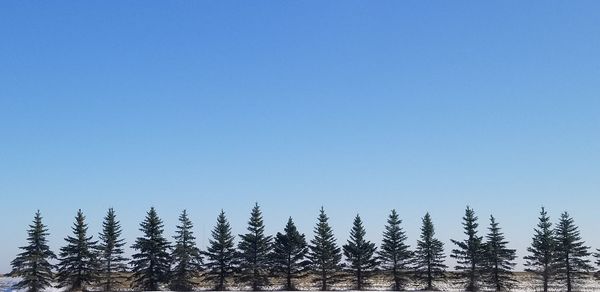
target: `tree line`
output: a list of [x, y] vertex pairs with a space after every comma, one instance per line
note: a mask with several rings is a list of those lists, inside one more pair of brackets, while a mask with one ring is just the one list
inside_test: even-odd
[[[128, 283], [132, 289], [157, 291], [163, 286], [176, 291], [191, 291], [202, 282], [210, 284], [215, 290], [224, 291], [234, 282], [247, 284], [255, 291], [264, 289], [274, 277], [280, 279], [284, 290], [296, 290], [301, 279], [309, 277], [320, 290], [330, 290], [335, 283], [351, 279], [355, 289], [362, 290], [368, 287], [370, 278], [381, 273], [388, 274], [390, 289], [403, 290], [410, 281], [416, 281], [426, 290], [436, 290], [436, 285], [444, 281], [458, 281], [468, 291], [490, 290], [497, 291], [508, 291], [518, 283], [514, 273], [516, 251], [511, 249], [495, 218], [491, 215], [485, 236], [479, 235], [479, 224], [473, 208], [467, 207], [462, 222], [465, 237], [461, 240], [451, 240], [455, 246], [449, 255], [456, 260], [455, 272], [446, 272], [444, 244], [435, 235], [434, 225], [429, 212], [424, 215], [419, 237], [413, 250], [409, 245], [398, 214], [394, 209], [389, 214], [380, 246], [366, 239], [366, 231], [360, 216], [356, 215], [346, 244], [339, 247], [324, 209], [320, 210], [311, 240], [307, 241], [305, 234], [300, 233], [290, 217], [283, 231], [273, 236], [266, 234], [260, 206], [256, 203], [251, 212], [246, 234], [240, 234], [237, 244], [224, 210], [218, 216], [205, 251], [197, 247], [193, 231], [193, 224], [185, 210], [181, 213], [172, 243], [164, 234], [164, 225], [154, 207], [149, 210], [140, 226], [143, 236], [137, 238], [131, 247], [135, 252], [129, 259], [124, 254], [125, 240], [121, 237], [122, 230], [114, 210], [109, 209], [102, 223], [102, 229], [96, 240], [89, 234], [85, 216], [80, 209], [77, 213], [71, 235], [65, 238], [65, 244], [57, 255], [51, 251], [47, 243], [48, 229], [43, 223], [39, 210], [28, 230], [27, 244], [11, 263], [13, 269], [9, 275], [21, 278], [14, 288], [34, 292], [42, 291], [52, 285], [72, 291], [101, 288], [105, 291], [112, 291]], [[568, 213], [564, 212], [554, 226], [543, 207], [525, 260], [526, 270], [534, 274], [541, 290], [547, 292], [552, 285], [561, 285], [563, 291], [574, 291], [593, 270], [590, 249], [582, 240], [578, 228]], [[600, 252], [594, 254], [600, 266]]]

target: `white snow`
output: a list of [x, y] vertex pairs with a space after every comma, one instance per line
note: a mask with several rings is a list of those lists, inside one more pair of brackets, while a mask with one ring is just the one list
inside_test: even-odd
[[[526, 279], [521, 279], [519, 286], [510, 291], [519, 292], [537, 292], [541, 290], [530, 280]], [[19, 278], [0, 277], [0, 292], [19, 292], [19, 290], [12, 289], [13, 285], [18, 282]], [[585, 292], [600, 291], [600, 282], [590, 279], [585, 282], [584, 286], [577, 289], [578, 292]], [[435, 285], [442, 291], [457, 292], [463, 291], [459, 285], [449, 282], [440, 282]], [[390, 290], [386, 283], [373, 281], [368, 289], [372, 291], [379, 291]], [[339, 284], [334, 286], [332, 290], [351, 292], [360, 292], [355, 290], [350, 290], [350, 287], [345, 284]], [[238, 286], [232, 286], [230, 292], [242, 291], [246, 292], [250, 291], [250, 287]], [[408, 286], [406, 291], [414, 291], [429, 292], [427, 291], [419, 290], [419, 287], [413, 284]], [[61, 289], [50, 287], [44, 291], [47, 292], [63, 292], [63, 289]], [[304, 287], [300, 286], [299, 288], [305, 291], [315, 291], [313, 287]], [[270, 287], [265, 287], [265, 290], [277, 290], [279, 286], [272, 286]], [[565, 291], [557, 286], [551, 291]], [[210, 291], [205, 289], [198, 289], [202, 291]]]

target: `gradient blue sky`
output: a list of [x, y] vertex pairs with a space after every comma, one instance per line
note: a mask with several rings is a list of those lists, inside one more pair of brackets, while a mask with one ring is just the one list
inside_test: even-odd
[[439, 235], [451, 250], [450, 238], [462, 239], [461, 220], [465, 205], [470, 204], [480, 217], [482, 233], [492, 212], [521, 256], [530, 239], [541, 204], [546, 206], [554, 219], [565, 209], [574, 216], [588, 245], [600, 247], [599, 223], [600, 152], [600, 2], [596, 1], [388, 1], [170, 1], [161, 3], [149, 1], [1, 1], [0, 14], [0, 272], [8, 272], [10, 261], [25, 242], [25, 229], [39, 207], [51, 232], [51, 246], [57, 251], [69, 231], [77, 208], [85, 210], [92, 233], [97, 233], [106, 208], [115, 207], [129, 242], [139, 235], [138, 226], [149, 206], [156, 206], [171, 237], [179, 212], [186, 207], [194, 220], [199, 243], [204, 246], [219, 210], [225, 208], [236, 234], [243, 232], [252, 204], [260, 202], [269, 233], [281, 231], [289, 215], [294, 217], [300, 229], [311, 236], [319, 207], [323, 204], [342, 245], [357, 211], [363, 216], [369, 237], [378, 242], [390, 208], [398, 209], [413, 247], [423, 214], [430, 210]]

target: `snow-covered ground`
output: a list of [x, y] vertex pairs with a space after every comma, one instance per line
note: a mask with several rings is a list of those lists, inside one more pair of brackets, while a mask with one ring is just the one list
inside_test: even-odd
[[0, 277], [0, 291], [2, 292], [6, 292], [13, 291], [11, 287], [16, 283], [18, 279], [5, 277]]
[[[528, 276], [524, 275], [520, 275], [519, 280], [519, 286], [512, 290], [516, 292], [539, 292], [540, 290]], [[18, 280], [18, 278], [0, 277], [0, 292], [14, 292], [18, 291], [11, 288]], [[600, 282], [590, 279], [575, 291], [582, 292], [600, 291]], [[437, 287], [443, 291], [458, 292], [463, 291], [459, 285], [451, 282], [444, 282], [440, 283], [437, 283]], [[377, 290], [381, 291], [390, 289], [385, 282], [375, 280], [371, 282], [371, 284], [368, 290]], [[350, 283], [340, 283], [335, 285], [332, 290], [342, 290], [348, 292], [355, 292], [351, 288]], [[232, 285], [229, 291], [248, 291], [250, 287]], [[420, 290], [418, 286], [411, 284], [407, 287], [407, 291], [415, 291], [428, 292]], [[299, 285], [299, 289], [306, 291], [315, 291], [313, 286], [305, 285], [307, 286]], [[62, 292], [61, 289], [53, 288], [48, 288], [45, 292]], [[558, 286], [551, 290], [554, 292], [564, 291], [564, 288]], [[265, 290], [275, 290], [279, 289], [279, 286], [273, 286], [269, 287], [265, 287]], [[199, 290], [208, 291], [207, 287]]]

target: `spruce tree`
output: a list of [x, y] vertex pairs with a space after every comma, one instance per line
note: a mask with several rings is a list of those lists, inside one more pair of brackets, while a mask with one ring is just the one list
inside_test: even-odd
[[120, 222], [116, 220], [116, 215], [112, 207], [108, 211], [104, 219], [102, 232], [99, 235], [100, 242], [97, 247], [98, 248], [100, 265], [99, 272], [100, 283], [105, 291], [113, 291], [115, 287], [123, 285], [126, 276], [123, 274], [127, 272], [127, 259], [124, 255], [123, 247], [125, 246], [124, 239], [120, 237], [122, 232]]
[[457, 263], [455, 269], [460, 272], [459, 276], [465, 280], [465, 287], [466, 291], [478, 291], [480, 287], [480, 278], [484, 262], [484, 246], [481, 237], [477, 235], [477, 226], [478, 228], [477, 218], [473, 210], [467, 206], [463, 220], [464, 234], [468, 237], [463, 241], [451, 240], [458, 248], [452, 250], [451, 257], [456, 259]]
[[273, 246], [272, 259], [273, 272], [285, 278], [284, 290], [290, 291], [297, 289], [293, 280], [302, 277], [308, 266], [309, 261], [305, 259], [308, 252], [308, 248], [305, 235], [299, 233], [291, 217], [290, 217], [284, 229], [284, 233], [278, 232], [275, 237]]
[[585, 278], [592, 268], [588, 257], [590, 256], [589, 247], [584, 245], [584, 241], [582, 241], [578, 228], [574, 223], [574, 221], [566, 211], [561, 216], [558, 224], [555, 229], [556, 251], [556, 260], [555, 267], [557, 275], [557, 279], [565, 284], [566, 291], [570, 292], [579, 285], [579, 281], [583, 278]]
[[264, 235], [264, 225], [261, 211], [257, 203], [256, 203], [252, 210], [248, 225], [248, 233], [240, 235], [240, 241], [238, 245], [241, 275], [239, 279], [244, 282], [250, 282], [251, 286], [254, 291], [259, 291], [264, 286], [268, 284], [268, 280], [267, 275], [269, 270], [270, 258], [269, 258], [272, 247], [272, 237]]
[[313, 271], [319, 275], [314, 281], [320, 283], [320, 289], [324, 291], [328, 290], [332, 284], [339, 279], [339, 275], [341, 256], [341, 251], [336, 242], [332, 229], [328, 223], [328, 219], [322, 206], [320, 212], [318, 219], [318, 222], [314, 230], [314, 237], [310, 242], [308, 255]]
[[425, 290], [435, 290], [434, 281], [437, 279], [444, 277], [445, 270], [447, 267], [444, 263], [444, 259], [445, 257], [443, 248], [444, 244], [441, 241], [434, 237], [435, 233], [434, 226], [429, 213], [426, 213], [422, 220], [422, 224], [420, 238], [417, 242], [414, 258], [415, 275], [418, 281], [426, 285]]
[[544, 207], [542, 207], [541, 210], [538, 224], [534, 230], [534, 234], [531, 246], [526, 249], [530, 254], [524, 257], [525, 261], [526, 271], [533, 273], [539, 278], [542, 284], [542, 288], [543, 292], [548, 292], [550, 284], [555, 274], [553, 267], [553, 263], [555, 262], [555, 246], [554, 233], [550, 219]]
[[407, 238], [400, 225], [402, 221], [400, 220], [396, 210], [392, 210], [388, 218], [383, 235], [382, 243], [378, 253], [382, 268], [386, 271], [392, 274], [394, 282], [394, 290], [398, 291], [402, 290], [408, 279], [405, 275], [405, 271], [407, 271], [413, 254], [409, 249], [409, 247], [405, 242]]
[[15, 259], [11, 262], [12, 270], [9, 275], [15, 277], [19, 277], [20, 281], [15, 284], [13, 288], [19, 290], [24, 290], [27, 292], [40, 292], [51, 286], [51, 282], [53, 279], [53, 265], [48, 261], [56, 259], [56, 255], [51, 251], [47, 243], [48, 230], [42, 222], [42, 218], [39, 209], [35, 215], [33, 222], [29, 227], [27, 240], [28, 245], [19, 248], [24, 251], [19, 253]]
[[205, 270], [204, 277], [206, 280], [214, 283], [214, 289], [218, 291], [223, 291], [227, 288], [226, 283], [227, 277], [230, 277], [235, 272], [236, 258], [235, 260], [236, 251], [234, 245], [234, 239], [231, 233], [231, 228], [229, 223], [223, 210], [222, 209], [218, 216], [216, 225], [211, 233], [212, 239], [210, 239], [206, 252], [202, 252], [206, 257]]
[[493, 216], [490, 216], [490, 223], [489, 232], [486, 237], [486, 241], [485, 245], [486, 249], [485, 258], [485, 274], [486, 282], [496, 291], [506, 291], [515, 286], [516, 282], [512, 271], [516, 265], [514, 261], [516, 258], [516, 250], [507, 248], [508, 243], [505, 239], [504, 234], [502, 233], [498, 223]]
[[375, 244], [365, 239], [366, 232], [362, 223], [361, 217], [357, 214], [354, 220], [349, 239], [343, 247], [343, 252], [349, 264], [348, 270], [354, 274], [355, 278], [355, 286], [357, 290], [362, 290], [367, 283], [366, 281], [370, 273], [377, 269], [378, 263], [375, 255], [376, 251]]
[[98, 266], [99, 268], [98, 256], [95, 249], [97, 241], [93, 241], [93, 236], [87, 236], [88, 225], [85, 222], [85, 217], [82, 211], [78, 210], [75, 223], [72, 228], [73, 236], [68, 236], [65, 240], [68, 244], [61, 248], [60, 257], [60, 261], [58, 265], [58, 270], [57, 279], [59, 283], [58, 287], [67, 287], [72, 291], [86, 290], [88, 286], [97, 281], [98, 277]]
[[155, 291], [159, 290], [159, 284], [168, 282], [171, 261], [169, 253], [170, 244], [163, 235], [164, 225], [162, 221], [153, 206], [147, 213], [145, 219], [140, 225], [140, 231], [144, 233], [143, 237], [138, 237], [132, 247], [137, 253], [132, 256], [132, 287], [137, 289]]
[[189, 218], [186, 210], [184, 210], [179, 217], [180, 224], [176, 226], [176, 234], [174, 237], [174, 247], [171, 256], [174, 267], [171, 273], [171, 277], [170, 286], [173, 291], [192, 291], [196, 283], [192, 280], [198, 277], [201, 269], [202, 258], [199, 248], [197, 248], [193, 231], [193, 224]]

